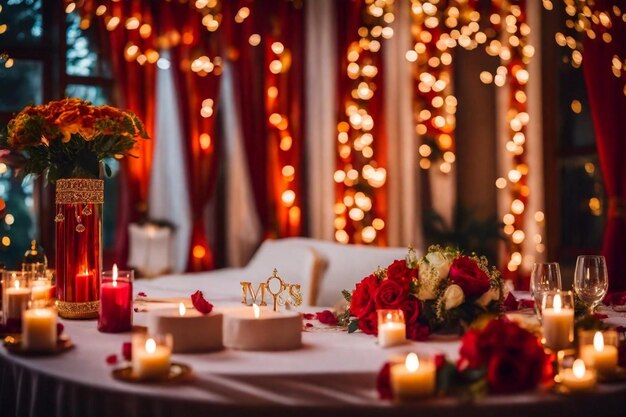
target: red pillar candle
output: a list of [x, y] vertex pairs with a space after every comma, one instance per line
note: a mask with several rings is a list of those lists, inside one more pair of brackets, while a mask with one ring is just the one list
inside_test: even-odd
[[117, 267], [115, 264], [112, 271], [107, 271], [103, 272], [100, 288], [100, 305], [98, 327], [99, 332], [114, 333], [129, 331], [132, 329], [132, 289], [133, 271], [118, 271]]
[[91, 283], [94, 277], [89, 271], [85, 271], [81, 273], [80, 272], [76, 275], [75, 284], [75, 293], [74, 302], [87, 302], [91, 301], [89, 295], [89, 290], [91, 286]]

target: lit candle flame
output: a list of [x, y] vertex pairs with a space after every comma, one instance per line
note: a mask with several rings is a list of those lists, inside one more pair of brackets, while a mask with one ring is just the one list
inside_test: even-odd
[[556, 294], [554, 297], [553, 302], [553, 308], [555, 313], [560, 313], [562, 308], [562, 302], [560, 294]]
[[184, 303], [180, 302], [179, 305], [179, 314], [181, 317], [185, 316], [186, 311], [186, 307], [185, 307]]
[[19, 280], [15, 280], [14, 282], [14, 286], [17, 290], [18, 289], [20, 288], [20, 284]]
[[577, 379], [582, 379], [584, 376], [586, 372], [586, 368], [583, 360], [581, 359], [576, 359], [573, 364], [572, 370], [574, 375]]
[[392, 319], [392, 315], [391, 313], [387, 313], [386, 318], [386, 319], [389, 323]]
[[593, 341], [593, 345], [596, 352], [603, 352], [604, 348], [604, 338], [601, 332], [597, 331], [594, 336]]
[[406, 358], [405, 362], [405, 366], [408, 372], [414, 373], [415, 372], [419, 369], [419, 361], [418, 357], [416, 353], [409, 353]]
[[156, 343], [154, 339], [152, 338], [148, 338], [146, 341], [145, 345], [145, 349], [148, 354], [152, 354], [155, 353], [156, 349]]
[[259, 306], [255, 303], [253, 303], [253, 308], [254, 318], [257, 319], [260, 317], [260, 310]]

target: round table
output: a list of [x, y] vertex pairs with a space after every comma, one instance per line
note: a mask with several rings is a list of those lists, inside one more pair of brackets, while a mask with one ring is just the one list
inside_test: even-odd
[[[611, 415], [622, 416], [626, 409], [626, 384], [601, 384], [595, 392], [573, 396], [561, 396], [548, 392], [539, 391], [507, 396], [489, 396], [468, 404], [454, 398], [438, 398], [411, 404], [396, 404], [378, 399], [375, 387], [376, 376], [381, 366], [391, 355], [414, 351], [420, 354], [444, 353], [456, 360], [459, 343], [458, 338], [435, 337], [431, 340], [388, 349], [377, 347], [375, 338], [362, 334], [350, 334], [317, 322], [303, 334], [303, 349], [287, 352], [247, 352], [228, 350], [203, 354], [175, 354], [172, 359], [193, 366], [193, 377], [183, 383], [172, 385], [146, 384], [130, 384], [113, 379], [111, 373], [116, 366], [107, 364], [106, 359], [110, 354], [120, 354], [123, 342], [130, 341], [130, 334], [104, 334], [97, 331], [95, 321], [63, 321], [66, 332], [76, 345], [74, 349], [58, 356], [27, 358], [9, 354], [4, 348], [0, 348], [0, 416], [126, 416], [287, 416], [387, 416], [391, 415], [448, 416], [458, 413], [468, 416], [506, 415], [567, 416]], [[199, 288], [218, 309], [241, 305], [237, 294], [241, 292], [238, 281], [231, 279], [204, 279], [186, 275], [136, 283], [135, 293], [145, 292], [149, 298], [175, 297], [188, 300], [188, 296]], [[145, 325], [147, 313], [135, 313], [135, 325]], [[139, 305], [141, 309], [165, 307], [165, 303], [150, 302]], [[613, 317], [617, 324], [626, 322], [623, 317]]]

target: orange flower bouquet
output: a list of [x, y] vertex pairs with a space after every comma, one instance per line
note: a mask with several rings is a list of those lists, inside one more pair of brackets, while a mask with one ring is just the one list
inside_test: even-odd
[[69, 98], [52, 102], [43, 105], [26, 107], [8, 124], [8, 136], [3, 138], [0, 147], [10, 149], [20, 154], [25, 159], [24, 168], [25, 174], [45, 175], [48, 181], [53, 183], [60, 178], [99, 178], [101, 162], [107, 174], [111, 172], [104, 161], [108, 158], [120, 158], [128, 153], [135, 145], [137, 138], [148, 138], [142, 123], [133, 113], [106, 106], [94, 106], [90, 102], [75, 98]]

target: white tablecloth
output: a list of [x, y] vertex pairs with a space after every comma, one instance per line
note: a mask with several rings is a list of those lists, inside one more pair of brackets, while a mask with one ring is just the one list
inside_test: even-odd
[[[462, 404], [456, 399], [435, 399], [415, 404], [401, 406], [378, 400], [375, 388], [375, 378], [382, 364], [394, 353], [403, 353], [409, 350], [424, 354], [445, 353], [452, 359], [457, 358], [458, 340], [442, 337], [426, 342], [388, 349], [380, 349], [371, 336], [341, 332], [318, 323], [303, 334], [304, 347], [300, 350], [280, 353], [246, 352], [227, 350], [208, 354], [174, 355], [173, 360], [191, 365], [194, 371], [193, 379], [179, 385], [130, 384], [114, 380], [110, 374], [114, 366], [106, 364], [105, 357], [120, 352], [122, 343], [130, 340], [130, 334], [104, 334], [97, 331], [95, 321], [64, 321], [67, 332], [76, 345], [75, 349], [58, 356], [37, 358], [27, 358], [10, 355], [0, 348], [0, 416], [159, 416], [298, 415], [336, 416], [371, 415], [449, 416], [461, 412], [464, 416], [479, 415], [522, 415], [570, 416], [609, 415], [622, 416], [626, 414], [626, 384], [601, 385], [595, 393], [564, 398], [548, 392], [535, 392], [512, 396], [491, 396], [471, 404]], [[214, 279], [200, 279], [191, 275], [136, 283], [136, 292], [143, 291], [150, 297], [187, 297], [197, 289], [202, 290], [207, 298], [221, 309], [239, 305], [241, 291], [238, 278], [227, 274]], [[135, 313], [135, 324], [145, 325], [147, 313]], [[626, 322], [624, 318], [615, 318], [616, 323]], [[146, 308], [155, 308], [156, 303], [149, 303]]]

